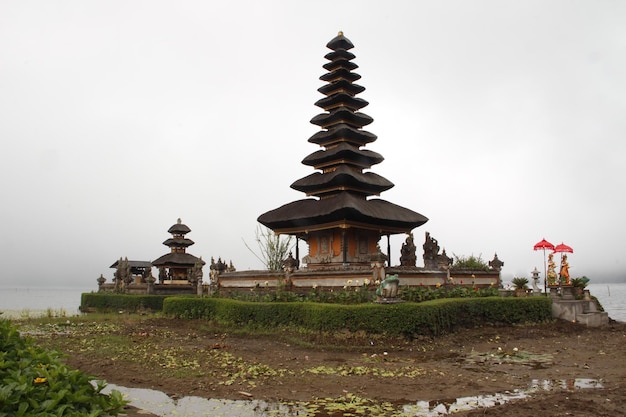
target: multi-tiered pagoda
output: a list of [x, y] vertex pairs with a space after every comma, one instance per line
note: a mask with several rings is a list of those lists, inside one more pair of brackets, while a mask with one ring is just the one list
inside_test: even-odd
[[187, 280], [190, 269], [194, 267], [199, 260], [204, 266], [205, 262], [193, 255], [186, 252], [187, 248], [195, 243], [185, 235], [192, 230], [187, 225], [183, 224], [179, 217], [176, 223], [167, 230], [173, 236], [162, 243], [170, 248], [170, 252], [153, 261], [152, 265], [159, 268], [159, 277], [161, 282], [165, 279], [174, 280]]
[[354, 83], [362, 77], [352, 71], [359, 67], [352, 61], [356, 56], [348, 51], [355, 46], [341, 32], [326, 45], [332, 51], [324, 57], [330, 61], [323, 66], [328, 72], [319, 78], [327, 84], [318, 89], [325, 96], [314, 104], [325, 111], [310, 121], [323, 129], [311, 137], [309, 142], [319, 145], [321, 149], [307, 156], [301, 163], [312, 167], [317, 171], [294, 182], [291, 187], [306, 194], [308, 198], [292, 202], [261, 215], [257, 220], [277, 233], [292, 235], [308, 243], [310, 253], [302, 259], [310, 269], [344, 266], [370, 266], [371, 259], [379, 253], [377, 245], [382, 236], [405, 233], [425, 223], [428, 219], [419, 213], [378, 198], [371, 198], [393, 187], [393, 183], [381, 176], [367, 170], [384, 159], [380, 154], [362, 148], [377, 139], [376, 135], [362, 129], [374, 120], [359, 110], [368, 105], [368, 101], [355, 97], [366, 88]]

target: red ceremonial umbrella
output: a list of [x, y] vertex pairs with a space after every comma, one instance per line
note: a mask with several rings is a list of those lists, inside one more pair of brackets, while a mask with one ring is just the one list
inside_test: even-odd
[[547, 292], [547, 271], [545, 253], [546, 249], [553, 250], [555, 250], [555, 246], [549, 242], [544, 239], [541, 240], [541, 241], [534, 245], [534, 249], [535, 251], [539, 250], [543, 250], [544, 256], [544, 292]]
[[563, 253], [572, 253], [574, 252], [572, 248], [570, 246], [566, 245], [563, 243], [560, 244], [555, 246], [553, 249], [554, 252]]

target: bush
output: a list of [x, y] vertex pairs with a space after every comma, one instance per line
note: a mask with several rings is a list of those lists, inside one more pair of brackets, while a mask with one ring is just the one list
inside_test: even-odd
[[17, 330], [9, 321], [0, 320], [0, 416], [46, 416], [67, 416], [72, 417], [86, 416], [117, 415], [127, 402], [122, 399], [122, 394], [115, 390], [109, 395], [102, 394], [105, 383], [98, 383], [97, 386], [92, 385], [93, 378], [80, 371], [71, 369], [62, 363], [57, 352], [45, 350], [34, 345], [31, 339], [22, 338]]
[[480, 255], [477, 257], [473, 255], [467, 256], [458, 256], [455, 254], [453, 254], [454, 257], [454, 261], [451, 267], [452, 270], [464, 270], [485, 271], [489, 271], [489, 267], [488, 263], [484, 261]]
[[551, 301], [544, 297], [518, 298], [482, 297], [438, 299], [420, 303], [407, 302], [389, 305], [371, 303], [367, 304], [349, 305], [304, 302], [300, 303], [273, 303], [251, 302], [214, 298], [184, 298], [172, 297], [165, 300], [163, 312], [167, 315], [179, 318], [212, 320], [226, 325], [274, 328], [278, 326], [301, 327], [316, 331], [335, 331], [345, 329], [352, 331], [364, 331], [370, 333], [383, 333], [407, 336], [421, 334], [437, 335], [451, 331], [458, 327], [475, 327], [487, 324], [512, 324], [530, 322], [543, 322], [552, 319]]
[[136, 295], [109, 293], [83, 293], [81, 296], [81, 311], [85, 311], [94, 310], [100, 312], [105, 312], [118, 311], [122, 310], [126, 312], [135, 312], [148, 309], [154, 311], [161, 311], [163, 307], [163, 300], [170, 295]]
[[529, 280], [527, 278], [523, 277], [515, 277], [512, 279], [512, 283], [516, 289], [527, 289], [528, 287]]

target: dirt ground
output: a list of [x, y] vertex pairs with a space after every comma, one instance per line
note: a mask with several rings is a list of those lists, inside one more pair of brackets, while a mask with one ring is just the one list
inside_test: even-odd
[[[70, 330], [41, 336], [41, 343], [65, 352], [70, 365], [117, 385], [160, 390], [172, 396], [195, 396], [226, 399], [261, 399], [285, 401], [317, 401], [328, 398], [361, 398], [380, 403], [407, 404], [422, 400], [447, 403], [457, 398], [527, 390], [533, 382], [540, 384], [553, 383], [557, 388], [532, 392], [524, 398], [486, 408], [455, 412], [455, 416], [624, 416], [626, 412], [626, 324], [612, 321], [607, 328], [589, 328], [562, 320], [551, 324], [465, 329], [439, 337], [417, 337], [411, 340], [349, 333], [315, 334], [280, 331], [262, 334], [219, 328], [202, 321], [190, 321], [161, 318], [134, 318], [116, 317], [104, 325], [72, 324]], [[587, 379], [601, 384], [601, 388], [581, 388], [574, 382]], [[327, 412], [319, 411], [314, 416], [343, 416], [341, 411]], [[140, 415], [132, 408], [127, 415]]]

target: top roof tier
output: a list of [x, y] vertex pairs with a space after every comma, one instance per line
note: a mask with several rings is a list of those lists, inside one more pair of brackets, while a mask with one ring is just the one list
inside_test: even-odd
[[308, 195], [324, 198], [345, 191], [350, 192], [363, 198], [378, 194], [394, 186], [391, 182], [375, 174], [361, 172], [383, 161], [383, 157], [378, 153], [360, 148], [378, 139], [375, 135], [361, 129], [374, 121], [371, 117], [359, 111], [370, 103], [355, 96], [366, 89], [361, 86], [353, 83], [362, 77], [352, 71], [359, 66], [351, 61], [356, 57], [349, 50], [355, 46], [341, 32], [328, 43], [327, 47], [333, 50], [324, 57], [331, 61], [323, 66], [328, 72], [319, 78], [327, 83], [317, 90], [325, 96], [314, 104], [326, 111], [311, 118], [311, 123], [320, 126], [323, 130], [313, 135], [308, 141], [326, 148], [317, 151], [304, 158], [303, 163], [321, 171], [294, 182], [291, 187]]

